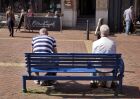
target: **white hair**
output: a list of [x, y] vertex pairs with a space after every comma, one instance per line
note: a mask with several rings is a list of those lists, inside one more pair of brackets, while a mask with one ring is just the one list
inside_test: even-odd
[[46, 28], [41, 28], [39, 32], [40, 35], [48, 35], [48, 32]]
[[109, 26], [105, 24], [103, 25], [101, 25], [100, 30], [101, 35], [104, 36], [108, 36], [109, 32]]

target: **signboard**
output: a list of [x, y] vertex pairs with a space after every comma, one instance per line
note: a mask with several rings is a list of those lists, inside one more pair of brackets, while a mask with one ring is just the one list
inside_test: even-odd
[[25, 22], [25, 28], [31, 30], [38, 30], [42, 28], [46, 28], [51, 31], [53, 30], [54, 31], [60, 31], [60, 27], [61, 29], [60, 24], [60, 18], [55, 18], [41, 17], [26, 17]]
[[64, 0], [64, 7], [67, 9], [72, 9], [73, 5], [72, 0]]

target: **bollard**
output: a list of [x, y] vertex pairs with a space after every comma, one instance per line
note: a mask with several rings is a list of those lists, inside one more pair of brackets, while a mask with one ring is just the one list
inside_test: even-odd
[[89, 21], [87, 19], [87, 28], [86, 28], [87, 40], [89, 40]]

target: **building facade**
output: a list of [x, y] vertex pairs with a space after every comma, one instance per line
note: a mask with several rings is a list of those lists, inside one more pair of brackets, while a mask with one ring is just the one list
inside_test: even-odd
[[[64, 14], [63, 15], [62, 19], [63, 21], [63, 26], [68, 27], [76, 27], [78, 23], [81, 25], [87, 23], [86, 22], [85, 20], [84, 23], [82, 23], [83, 19], [87, 20], [88, 18], [92, 24], [90, 25], [95, 25], [92, 27], [96, 26], [97, 23], [99, 18], [103, 18], [104, 19], [104, 23], [109, 24], [110, 27], [112, 32], [117, 32], [122, 30], [122, 23], [123, 17], [122, 19], [123, 11], [131, 5], [134, 5], [136, 17], [140, 15], [140, 0], [0, 0], [0, 12], [3, 13], [4, 13], [9, 5], [13, 7], [14, 11], [18, 14], [23, 7], [26, 10], [30, 8], [36, 13], [42, 13], [42, 15], [48, 12], [48, 11], [52, 12], [59, 11]], [[80, 23], [81, 20], [81, 24]]]

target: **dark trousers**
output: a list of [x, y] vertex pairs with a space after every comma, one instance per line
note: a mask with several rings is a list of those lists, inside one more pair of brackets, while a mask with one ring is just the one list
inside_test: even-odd
[[[44, 75], [49, 76], [56, 76], [57, 73], [53, 72], [51, 73], [47, 73]], [[51, 83], [55, 80], [47, 80], [44, 82]]]
[[14, 34], [14, 21], [12, 20], [8, 20], [8, 24], [7, 22], [8, 26], [8, 27], [10, 34], [9, 36], [12, 36], [13, 38]]
[[135, 30], [134, 25], [131, 21], [130, 27], [130, 31], [132, 34]]

